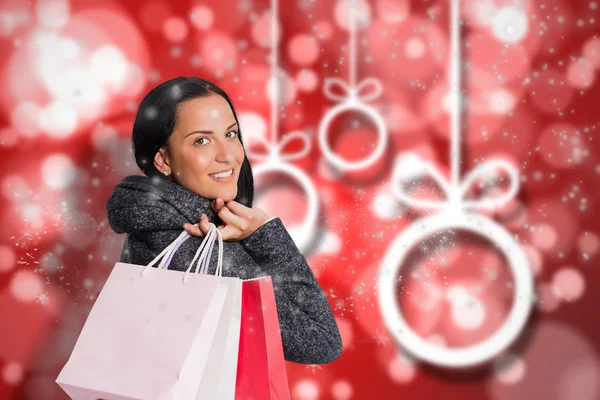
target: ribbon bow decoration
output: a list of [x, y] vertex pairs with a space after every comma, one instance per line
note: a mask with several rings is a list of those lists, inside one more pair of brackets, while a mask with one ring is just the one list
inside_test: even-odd
[[[310, 135], [302, 131], [294, 131], [283, 136], [279, 142], [272, 143], [268, 143], [264, 137], [260, 136], [254, 136], [249, 140], [260, 142], [266, 148], [266, 153], [251, 152], [247, 147], [247, 153], [250, 158], [254, 158], [259, 160], [286, 161], [292, 161], [304, 157], [310, 151], [311, 143], [311, 139]], [[301, 139], [303, 143], [303, 148], [292, 153], [288, 152], [284, 154], [283, 150], [287, 144], [297, 138]]]
[[[382, 86], [380, 81], [375, 78], [367, 78], [363, 80], [356, 86], [352, 86], [347, 82], [339, 78], [331, 77], [325, 79], [324, 90], [324, 94], [331, 100], [353, 104], [364, 103], [369, 102], [379, 97], [382, 92]], [[343, 94], [339, 94], [332, 91], [333, 86], [339, 88]]]
[[[519, 172], [513, 164], [505, 160], [499, 159], [488, 160], [479, 164], [466, 174], [462, 182], [455, 184], [448, 181], [436, 167], [413, 154], [405, 154], [400, 157], [395, 166], [392, 178], [391, 187], [394, 194], [400, 201], [411, 207], [418, 209], [430, 209], [443, 210], [452, 209], [475, 210], [495, 210], [514, 198], [519, 188]], [[510, 188], [500, 196], [492, 198], [467, 199], [466, 196], [473, 183], [477, 179], [484, 179], [497, 176], [497, 170], [504, 170], [508, 175]], [[442, 190], [445, 198], [444, 200], [431, 200], [414, 198], [411, 193], [406, 190], [405, 183], [398, 184], [399, 180], [406, 182], [407, 178], [411, 179], [429, 177], [437, 183]]]

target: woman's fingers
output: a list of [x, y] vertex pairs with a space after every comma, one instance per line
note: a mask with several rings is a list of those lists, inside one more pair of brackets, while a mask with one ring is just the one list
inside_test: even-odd
[[239, 234], [238, 230], [231, 227], [227, 225], [222, 225], [217, 228], [220, 231], [223, 242], [224, 241], [232, 239], [237, 238]]
[[205, 214], [202, 214], [199, 224], [190, 224], [188, 223], [184, 224], [184, 229], [190, 234], [195, 236], [202, 237], [206, 236], [208, 232], [210, 227], [208, 219]]
[[232, 200], [227, 203], [227, 207], [231, 212], [248, 220], [250, 220], [254, 219], [254, 214], [252, 213], [252, 209], [247, 207], [242, 204]]
[[214, 211], [218, 213], [222, 208], [223, 206], [224, 208], [225, 203], [223, 199], [219, 197], [218, 197], [211, 202], [211, 206]]
[[191, 235], [200, 237], [204, 236], [204, 234], [199, 227], [198, 224], [190, 224], [186, 223], [183, 227], [187, 233], [188, 232]]
[[[222, 226], [217, 227], [221, 234], [223, 240], [240, 239], [246, 237], [256, 229], [255, 225], [260, 226], [260, 222], [264, 219], [266, 213], [260, 209], [250, 208], [233, 200], [225, 203], [222, 198], [217, 198], [210, 204], [214, 211], [218, 210], [217, 214], [223, 222]], [[200, 237], [203, 237], [207, 235], [210, 227], [208, 217], [203, 213], [199, 223], [194, 225], [190, 224], [184, 224], [184, 228], [189, 234]]]
[[223, 207], [219, 213], [219, 217], [229, 226], [233, 228], [237, 228], [242, 231], [246, 230], [249, 224], [247, 219], [241, 216], [236, 215], [230, 211], [228, 207]]
[[204, 214], [202, 214], [201, 219], [199, 224], [202, 232], [203, 232], [204, 235], [207, 235], [210, 227], [208, 219], [206, 215]]

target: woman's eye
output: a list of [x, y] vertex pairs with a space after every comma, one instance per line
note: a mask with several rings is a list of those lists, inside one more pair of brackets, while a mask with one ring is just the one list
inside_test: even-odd
[[[227, 133], [229, 134], [233, 133], [235, 135], [231, 136], [232, 138], [237, 136], [238, 134], [239, 136], [239, 132], [235, 131], [231, 131]], [[202, 140], [208, 140], [207, 138], [203, 137], [201, 138], [200, 138], [194, 143], [198, 143]], [[201, 143], [200, 145], [202, 145]]]

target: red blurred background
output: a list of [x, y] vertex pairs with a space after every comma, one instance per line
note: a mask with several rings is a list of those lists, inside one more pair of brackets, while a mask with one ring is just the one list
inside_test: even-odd
[[[377, 302], [376, 276], [391, 242], [417, 217], [393, 196], [389, 184], [394, 159], [400, 152], [412, 152], [449, 172], [449, 122], [446, 95], [449, 48], [449, 1], [359, 0], [363, 28], [357, 33], [357, 79], [377, 78], [384, 90], [371, 104], [385, 121], [388, 144], [383, 157], [366, 169], [342, 172], [327, 163], [315, 135], [326, 112], [336, 104], [322, 92], [325, 77], [348, 79], [349, 56], [346, 1], [296, 0], [279, 3], [279, 64], [285, 72], [277, 136], [299, 129], [312, 134], [312, 152], [293, 163], [309, 176], [319, 194], [318, 238], [303, 252], [331, 302], [344, 342], [344, 352], [337, 361], [324, 365], [287, 364], [293, 399], [450, 398], [475, 399], [600, 399], [599, 249], [600, 152], [596, 106], [600, 101], [600, 71], [599, 2], [583, 0], [464, 0], [461, 7], [464, 62], [463, 90], [468, 93], [461, 164], [463, 172], [491, 156], [511, 160], [521, 173], [521, 189], [516, 199], [491, 216], [517, 238], [530, 261], [537, 295], [530, 320], [513, 347], [477, 370], [440, 369], [413, 359], [388, 333]], [[268, 0], [173, 1], [103, 0], [0, 0], [0, 149], [1, 153], [0, 194], [0, 399], [67, 399], [54, 380], [67, 360], [97, 294], [120, 255], [124, 237], [109, 230], [104, 205], [114, 186], [126, 175], [140, 174], [130, 148], [131, 129], [138, 102], [154, 85], [177, 76], [199, 76], [220, 85], [232, 98], [245, 136], [269, 137], [270, 20]], [[414, 273], [404, 285], [398, 303], [414, 329], [442, 346], [465, 346], [485, 338], [499, 326], [512, 300], [505, 290], [513, 286], [506, 262], [487, 241], [463, 239], [453, 247], [415, 243], [416, 255], [406, 267], [442, 271], [425, 279]], [[338, 115], [329, 129], [329, 146], [349, 161], [367, 157], [378, 138], [370, 116], [351, 111]], [[290, 183], [260, 187], [255, 205], [281, 218], [289, 229], [304, 218], [304, 194]], [[479, 288], [472, 293], [484, 311], [483, 319], [474, 318], [438, 300], [447, 283]]]

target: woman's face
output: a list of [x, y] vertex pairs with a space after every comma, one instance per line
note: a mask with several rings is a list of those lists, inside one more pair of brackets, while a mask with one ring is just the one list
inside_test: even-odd
[[[205, 198], [213, 199], [219, 197], [227, 201], [233, 200], [237, 194], [237, 183], [241, 166], [245, 156], [242, 144], [238, 137], [239, 128], [228, 102], [222, 97], [216, 94], [211, 96], [197, 98], [181, 103], [177, 118], [176, 127], [169, 139], [168, 152], [163, 146], [156, 155], [154, 162], [157, 169], [162, 172], [169, 171], [175, 182]], [[213, 177], [212, 174], [233, 170], [230, 176], [222, 178]]]

